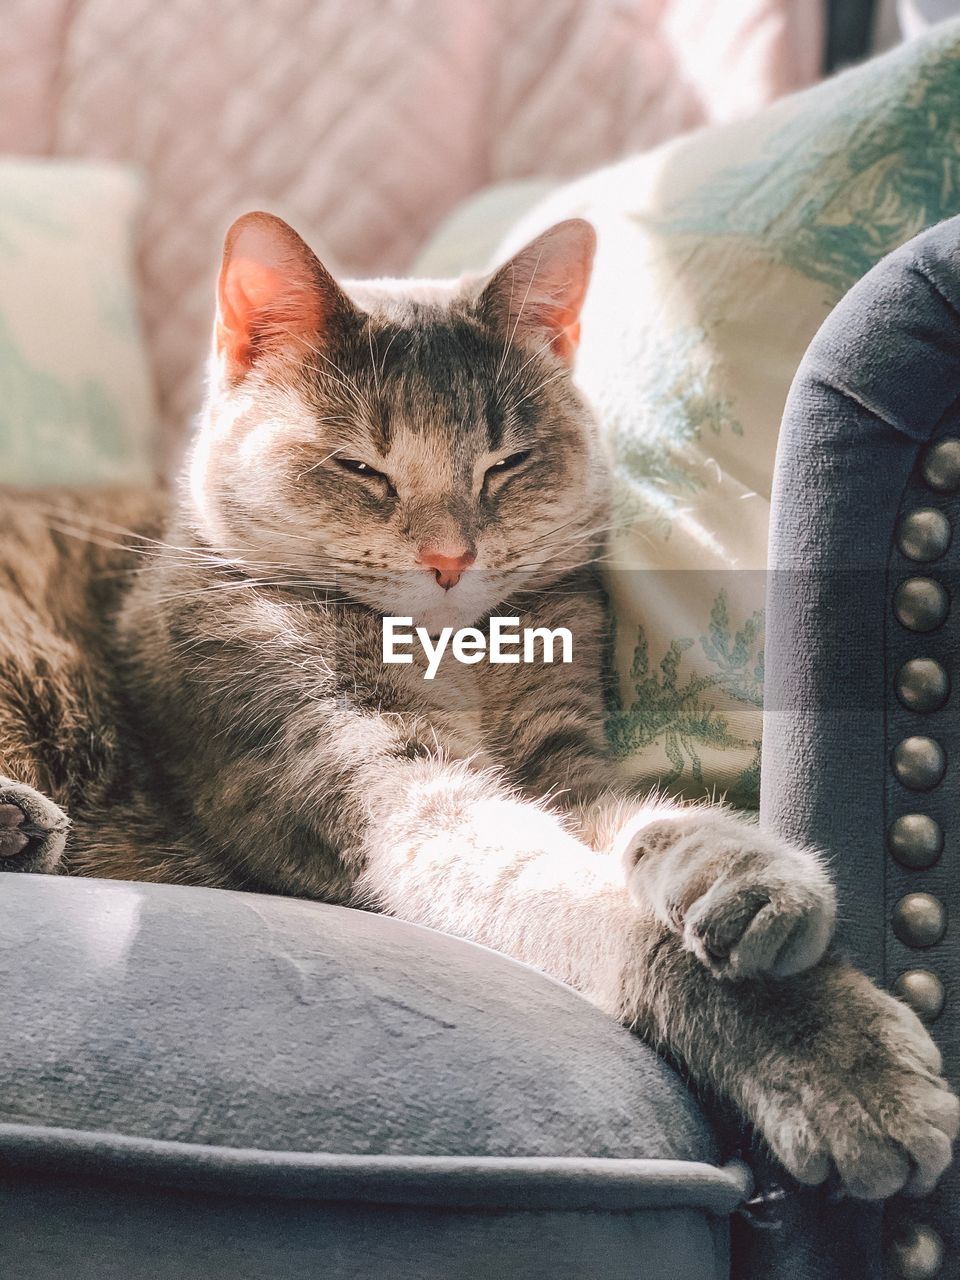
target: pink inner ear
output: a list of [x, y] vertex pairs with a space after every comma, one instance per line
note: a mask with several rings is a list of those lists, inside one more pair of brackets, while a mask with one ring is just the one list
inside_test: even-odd
[[555, 353], [568, 364], [572, 364], [579, 345], [581, 333], [581, 327], [579, 319], [574, 316], [569, 323], [564, 323], [555, 337], [551, 345]]
[[218, 287], [218, 311], [215, 337], [217, 353], [223, 357], [229, 377], [240, 378], [267, 348], [280, 349], [301, 336], [315, 342], [323, 323], [326, 306], [321, 287], [323, 272], [308, 248], [287, 225], [271, 215], [256, 213], [241, 217], [228, 233]]
[[535, 318], [547, 331], [550, 336], [550, 346], [553, 352], [571, 366], [581, 339], [580, 306], [586, 291], [586, 279], [580, 293], [576, 305], [542, 305], [538, 310]]
[[244, 258], [232, 258], [225, 266], [221, 277], [219, 293], [219, 310], [216, 336], [217, 348], [238, 371], [247, 369], [252, 362], [257, 314], [271, 307], [283, 288], [281, 277], [275, 270], [255, 260]]
[[226, 284], [231, 293], [236, 293], [236, 299], [231, 299], [235, 306], [247, 305], [256, 308], [268, 305], [282, 290], [283, 286], [282, 278], [276, 269], [256, 260], [247, 258], [233, 258], [229, 266]]
[[238, 372], [248, 369], [252, 361], [258, 328], [262, 329], [266, 315], [276, 311], [276, 305], [284, 292], [285, 283], [282, 275], [274, 268], [253, 259], [241, 257], [232, 257], [224, 266], [219, 284], [219, 308], [216, 335], [217, 349]]

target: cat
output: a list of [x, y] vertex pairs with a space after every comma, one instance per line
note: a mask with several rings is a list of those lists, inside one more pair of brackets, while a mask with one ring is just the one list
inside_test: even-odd
[[[0, 862], [6, 870], [113, 876], [290, 894], [384, 912], [479, 942], [553, 974], [664, 1051], [704, 1091], [730, 1100], [798, 1180], [814, 1184], [832, 1176], [854, 1197], [929, 1192], [949, 1163], [959, 1115], [936, 1048], [914, 1013], [852, 968], [830, 947], [837, 903], [824, 858], [722, 808], [636, 795], [615, 773], [603, 732], [604, 599], [598, 571], [610, 517], [608, 469], [596, 422], [571, 377], [594, 248], [593, 228], [577, 219], [549, 229], [489, 277], [460, 281], [339, 284], [285, 222], [259, 212], [238, 219], [225, 241], [206, 406], [178, 493], [5, 494], [0, 522]], [[490, 615], [514, 617], [521, 627], [569, 628], [573, 661], [467, 665], [446, 659], [427, 681], [422, 650], [401, 666], [382, 662], [384, 617], [402, 617], [431, 637], [450, 627], [488, 629]]]

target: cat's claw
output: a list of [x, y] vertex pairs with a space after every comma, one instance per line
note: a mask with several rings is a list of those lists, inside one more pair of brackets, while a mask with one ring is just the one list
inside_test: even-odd
[[59, 807], [32, 787], [0, 776], [0, 871], [50, 872], [55, 870], [62, 856], [69, 826], [69, 820]]
[[718, 977], [741, 979], [760, 976], [785, 977], [812, 967], [822, 958], [831, 939], [836, 917], [836, 894], [821, 858], [811, 851], [794, 847], [723, 811], [695, 808], [687, 810], [671, 809], [656, 817], [640, 815], [621, 832], [618, 843], [631, 893], [640, 904], [652, 905], [661, 919], [682, 937], [685, 946]]
[[[843, 1027], [837, 1027], [807, 1047], [807, 1052], [786, 1054], [773, 1070], [758, 1074], [748, 1106], [775, 1155], [800, 1182], [816, 1185], [835, 1173], [847, 1195], [878, 1201], [895, 1194], [922, 1195], [929, 1193], [952, 1161], [952, 1145], [960, 1129], [960, 1102], [940, 1074], [941, 1056], [918, 1018], [904, 1005], [877, 989], [862, 975], [856, 975], [858, 986]], [[860, 1036], [863, 1050], [851, 1061], [851, 1034]]]

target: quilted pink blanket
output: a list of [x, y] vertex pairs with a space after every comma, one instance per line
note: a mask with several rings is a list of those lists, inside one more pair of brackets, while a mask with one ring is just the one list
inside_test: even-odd
[[0, 28], [0, 152], [96, 156], [135, 162], [147, 170], [149, 198], [142, 239], [143, 307], [166, 421], [179, 426], [193, 413], [211, 313], [211, 281], [224, 228], [237, 212], [263, 205], [284, 215], [351, 274], [400, 272], [437, 221], [465, 196], [490, 181], [537, 174], [565, 176], [600, 164], [696, 125], [741, 115], [816, 77], [821, 49], [820, 0], [339, 0], [206, 0], [201, 4], [147, 0], [5, 0]]

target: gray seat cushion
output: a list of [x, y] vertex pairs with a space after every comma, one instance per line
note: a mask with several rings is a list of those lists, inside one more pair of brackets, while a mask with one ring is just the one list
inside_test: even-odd
[[[743, 1166], [718, 1167], [717, 1140], [680, 1080], [653, 1052], [562, 985], [486, 949], [376, 915], [269, 896], [52, 877], [4, 876], [0, 901], [0, 1023], [0, 1166], [7, 1191], [0, 1214], [35, 1222], [17, 1275], [163, 1276], [373, 1276], [388, 1266], [390, 1276], [503, 1275], [504, 1260], [529, 1255], [523, 1275], [712, 1278], [726, 1273], [724, 1220], [749, 1186]], [[82, 1232], [85, 1271], [65, 1268], [62, 1254]], [[156, 1241], [178, 1240], [171, 1271], [158, 1268]], [[473, 1239], [471, 1271], [451, 1259], [456, 1240]], [[649, 1270], [638, 1256], [653, 1248]]]

